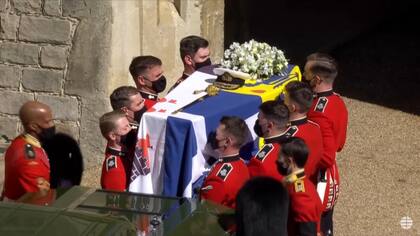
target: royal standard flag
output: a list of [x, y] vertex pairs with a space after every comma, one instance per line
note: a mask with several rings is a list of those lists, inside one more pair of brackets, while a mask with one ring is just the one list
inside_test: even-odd
[[274, 76], [269, 79], [261, 81], [246, 81], [241, 88], [234, 90], [221, 90], [216, 96], [209, 96], [203, 91], [217, 79], [214, 74], [195, 72], [159, 102], [149, 111], [144, 114], [139, 126], [138, 139], [131, 177], [130, 191], [135, 192], [155, 194], [163, 194], [167, 196], [176, 196], [191, 197], [193, 193], [193, 185], [210, 167], [207, 163], [208, 158], [214, 154], [207, 145], [207, 138], [211, 132], [214, 132], [223, 116], [238, 116], [245, 120], [250, 130], [250, 142], [241, 149], [241, 156], [245, 159], [251, 158], [259, 148], [255, 143], [256, 136], [252, 129], [257, 118], [259, 105], [265, 101], [278, 99], [287, 83], [294, 80], [300, 80], [301, 74], [297, 66], [289, 65], [283, 76]]

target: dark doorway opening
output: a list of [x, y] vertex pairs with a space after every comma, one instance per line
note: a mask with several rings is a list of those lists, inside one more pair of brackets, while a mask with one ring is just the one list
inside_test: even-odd
[[298, 65], [302, 67], [308, 54], [317, 51], [327, 52], [336, 58], [340, 66], [339, 76], [335, 84], [335, 90], [345, 96], [420, 115], [420, 82], [418, 78], [420, 74], [420, 16], [417, 12], [420, 4], [413, 2], [370, 0], [339, 1], [329, 0], [319, 1], [303, 0], [299, 1], [275, 0], [225, 0], [225, 49], [233, 42], [243, 42], [253, 39], [273, 45], [283, 50], [290, 63]]

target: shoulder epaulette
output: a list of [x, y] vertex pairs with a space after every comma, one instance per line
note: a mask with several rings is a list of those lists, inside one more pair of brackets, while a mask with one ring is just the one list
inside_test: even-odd
[[262, 162], [264, 162], [265, 159], [274, 148], [273, 144], [265, 144], [261, 150], [256, 154], [256, 159]]
[[117, 168], [117, 160], [116, 156], [113, 155], [109, 156], [106, 160], [106, 171], [109, 171], [114, 168]]
[[26, 159], [35, 159], [35, 152], [32, 145], [28, 143], [26, 144], [25, 145], [25, 155]]
[[289, 138], [290, 137], [294, 136], [297, 132], [299, 130], [297, 126], [293, 125], [294, 126], [290, 126], [285, 133], [285, 136], [286, 134]]
[[320, 97], [318, 100], [318, 101], [315, 107], [315, 111], [320, 112], [324, 112], [326, 107], [328, 103], [328, 98], [326, 97]]
[[225, 181], [230, 173], [233, 169], [233, 166], [229, 163], [224, 163], [216, 175], [216, 176], [220, 178], [224, 181]]

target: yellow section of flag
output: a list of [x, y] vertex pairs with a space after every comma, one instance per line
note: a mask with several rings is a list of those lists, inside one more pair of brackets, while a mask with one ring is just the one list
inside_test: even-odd
[[268, 79], [261, 82], [254, 81], [250, 80], [245, 81], [245, 84], [241, 87], [235, 90], [226, 90], [230, 92], [247, 95], [260, 96], [262, 101], [263, 102], [277, 99], [283, 92], [287, 84], [292, 81], [301, 81], [301, 72], [298, 66], [293, 66], [289, 74], [283, 77], [278, 77], [278, 79]]

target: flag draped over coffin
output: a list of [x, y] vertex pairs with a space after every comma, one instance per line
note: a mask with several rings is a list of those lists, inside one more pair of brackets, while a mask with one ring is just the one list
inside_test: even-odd
[[[298, 66], [289, 65], [283, 77], [275, 76], [261, 82], [246, 82], [244, 86], [234, 91], [227, 91], [221, 90], [217, 96], [206, 96], [205, 92], [194, 94], [195, 90], [203, 90], [217, 79], [215, 75], [199, 72], [194, 73], [158, 103], [148, 112], [144, 114], [139, 127], [138, 137], [129, 191], [154, 194], [163, 194], [167, 196], [179, 196], [192, 197], [192, 184], [209, 168], [206, 164], [206, 158], [214, 153], [206, 146], [208, 134], [215, 131], [222, 116], [238, 116], [245, 120], [249, 127], [251, 136], [250, 143], [241, 149], [242, 158], [250, 158], [256, 151], [252, 139], [256, 138], [252, 128], [257, 117], [258, 107], [262, 102], [276, 99], [284, 89], [286, 82], [300, 79], [301, 75]], [[201, 97], [205, 99], [196, 100]]]

